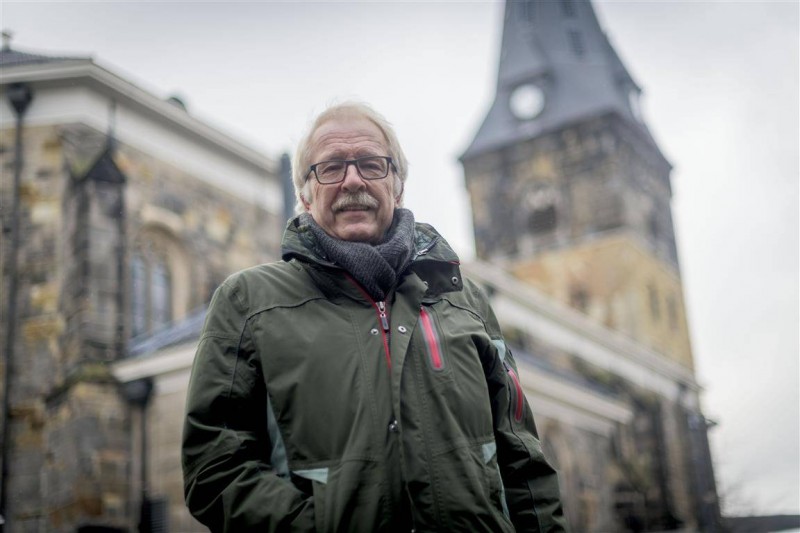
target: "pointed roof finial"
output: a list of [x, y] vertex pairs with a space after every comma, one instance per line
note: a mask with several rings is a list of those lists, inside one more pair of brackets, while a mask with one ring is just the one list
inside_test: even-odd
[[11, 48], [11, 41], [13, 37], [13, 33], [7, 29], [2, 30], [2, 51], [9, 51]]

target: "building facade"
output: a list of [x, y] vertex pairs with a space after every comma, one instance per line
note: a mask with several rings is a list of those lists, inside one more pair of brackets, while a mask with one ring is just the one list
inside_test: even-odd
[[[15, 51], [6, 43], [0, 54], [2, 89], [0, 153], [3, 225], [0, 243], [2, 254], [3, 372], [3, 514], [8, 532], [72, 531], [99, 526], [133, 531], [143, 515], [156, 526], [172, 521], [178, 530], [195, 531], [200, 527], [184, 513], [172, 519], [163, 501], [183, 506], [178, 448], [185, 384], [174, 399], [161, 382], [153, 389], [152, 379], [123, 381], [115, 377], [115, 365], [137, 357], [136, 349], [158, 338], [165, 325], [196, 323], [216, 286], [233, 271], [277, 257], [284, 217], [277, 163], [190, 115], [179, 100], [164, 101], [86, 58], [55, 58]], [[8, 314], [13, 297], [14, 321]], [[169, 435], [158, 433], [168, 423]]]

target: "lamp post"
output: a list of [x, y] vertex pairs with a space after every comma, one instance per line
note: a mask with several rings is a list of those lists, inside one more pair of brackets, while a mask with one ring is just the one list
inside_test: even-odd
[[123, 384], [123, 393], [130, 404], [139, 408], [140, 424], [139, 432], [140, 442], [140, 514], [138, 526], [140, 533], [148, 533], [152, 530], [151, 520], [151, 509], [149, 493], [149, 482], [147, 468], [148, 464], [147, 412], [153, 390], [153, 382], [151, 378], [143, 378]]
[[16, 117], [14, 174], [13, 179], [11, 225], [11, 247], [8, 264], [8, 296], [5, 343], [3, 354], [4, 377], [2, 407], [3, 412], [2, 427], [2, 472], [0, 483], [0, 525], [8, 521], [7, 505], [8, 501], [7, 494], [8, 490], [9, 460], [11, 445], [9, 436], [10, 420], [10, 388], [12, 381], [14, 348], [16, 337], [18, 278], [18, 261], [20, 241], [20, 189], [23, 164], [23, 142], [22, 133], [24, 116], [33, 99], [33, 93], [29, 85], [24, 83], [14, 83], [7, 87], [7, 97]]

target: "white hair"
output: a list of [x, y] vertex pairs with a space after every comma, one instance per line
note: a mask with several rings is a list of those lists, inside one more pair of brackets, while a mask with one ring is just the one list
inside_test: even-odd
[[395, 191], [399, 199], [398, 203], [402, 206], [402, 194], [407, 175], [408, 163], [392, 126], [383, 116], [366, 104], [358, 102], [344, 102], [329, 107], [315, 118], [308, 131], [299, 142], [292, 161], [292, 177], [296, 199], [295, 210], [297, 214], [304, 211], [303, 200], [310, 203], [313, 199], [311, 183], [307, 177], [309, 172], [311, 152], [311, 140], [317, 129], [329, 120], [340, 118], [364, 118], [375, 124], [381, 131], [385, 138], [389, 154], [394, 164]]

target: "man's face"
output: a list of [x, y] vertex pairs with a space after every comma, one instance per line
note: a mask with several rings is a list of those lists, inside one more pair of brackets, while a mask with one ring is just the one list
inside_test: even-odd
[[[399, 204], [399, 198], [395, 198], [394, 183], [394, 168], [385, 179], [365, 180], [361, 178], [355, 165], [348, 165], [344, 181], [332, 184], [320, 184], [312, 173], [308, 178], [311, 185], [312, 200], [303, 199], [303, 204], [319, 226], [330, 235], [342, 240], [375, 243], [380, 242], [391, 224], [394, 210]], [[381, 130], [371, 121], [362, 117], [341, 117], [326, 121], [314, 132], [310, 144], [311, 164], [329, 160], [348, 160], [366, 156], [388, 156], [388, 148]]]

